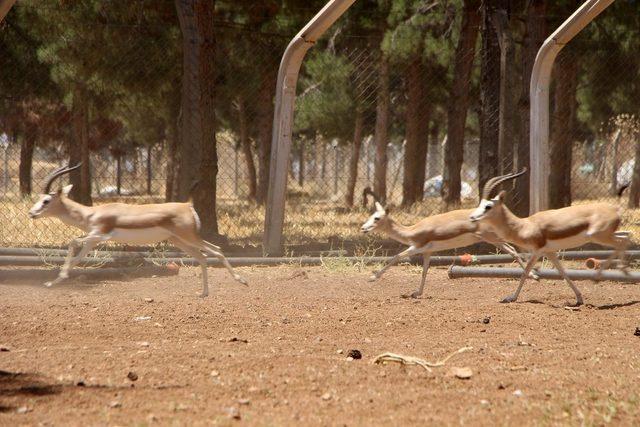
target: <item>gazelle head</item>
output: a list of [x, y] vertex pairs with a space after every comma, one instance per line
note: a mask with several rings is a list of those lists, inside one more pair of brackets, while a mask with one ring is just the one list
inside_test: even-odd
[[484, 187], [481, 200], [478, 207], [474, 210], [470, 216], [470, 220], [473, 222], [490, 219], [498, 214], [503, 207], [506, 193], [506, 191], [502, 191], [495, 197], [491, 199], [491, 193], [497, 186], [506, 181], [514, 179], [526, 173], [527, 169], [525, 168], [520, 172], [494, 177], [487, 181]]
[[43, 193], [29, 211], [28, 215], [32, 219], [55, 216], [62, 212], [63, 208], [62, 198], [67, 197], [73, 186], [71, 185], [64, 186], [56, 191], [51, 192], [51, 185], [57, 178], [80, 167], [81, 163], [80, 163], [72, 167], [64, 166], [55, 170], [46, 180]]
[[388, 221], [388, 212], [377, 200], [375, 203], [375, 210], [373, 213], [362, 226], [361, 230], [364, 234], [375, 230], [379, 228], [383, 228], [387, 225]]

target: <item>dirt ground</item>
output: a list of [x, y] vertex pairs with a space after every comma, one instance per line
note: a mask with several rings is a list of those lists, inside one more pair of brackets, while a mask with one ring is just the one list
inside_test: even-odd
[[[401, 425], [422, 423], [479, 425], [636, 424], [640, 421], [640, 337], [633, 334], [640, 323], [640, 289], [635, 285], [580, 282], [587, 306], [576, 311], [563, 308], [573, 295], [563, 282], [529, 282], [518, 303], [505, 305], [497, 301], [515, 288], [516, 280], [447, 279], [446, 269], [432, 269], [424, 298], [417, 300], [401, 298], [420, 281], [419, 268], [399, 265], [376, 283], [367, 283], [368, 271], [349, 268], [252, 267], [239, 269], [251, 282], [247, 289], [234, 282], [224, 270], [209, 268], [213, 286], [210, 298], [200, 300], [199, 270], [183, 267], [178, 276], [92, 283], [78, 278], [50, 290], [33, 281], [8, 280], [0, 269], [0, 425], [230, 425], [238, 423], [256, 425]], [[429, 372], [418, 366], [374, 365], [371, 360], [380, 353], [392, 352], [436, 361], [465, 346], [474, 347]], [[473, 373], [470, 379], [457, 379], [450, 369], [469, 367]], [[362, 352], [362, 360], [348, 360], [347, 353], [354, 348]]]

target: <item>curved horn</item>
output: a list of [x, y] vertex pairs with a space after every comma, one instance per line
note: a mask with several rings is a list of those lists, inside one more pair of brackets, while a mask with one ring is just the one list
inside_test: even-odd
[[522, 175], [527, 172], [526, 166], [522, 171], [515, 173], [508, 174], [491, 178], [486, 183], [483, 189], [482, 196], [483, 199], [489, 199], [491, 194], [495, 187], [506, 181], [514, 179]]
[[363, 189], [362, 195], [363, 197], [363, 207], [367, 208], [368, 202], [368, 197], [369, 195], [373, 197], [374, 201], [381, 203], [377, 195], [372, 191], [371, 187], [368, 186]]
[[46, 181], [44, 189], [44, 194], [50, 193], [50, 188], [52, 184], [57, 178], [78, 168], [83, 164], [80, 162], [72, 167], [67, 166], [63, 166], [53, 171], [49, 176]]

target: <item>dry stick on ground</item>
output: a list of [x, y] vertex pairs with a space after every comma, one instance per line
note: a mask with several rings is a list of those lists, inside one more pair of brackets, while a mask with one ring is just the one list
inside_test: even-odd
[[473, 349], [473, 347], [463, 347], [438, 362], [431, 362], [415, 357], [386, 352], [377, 356], [373, 359], [372, 363], [379, 364], [389, 362], [395, 362], [400, 363], [403, 365], [417, 365], [422, 367], [429, 372], [432, 372], [431, 368], [444, 366], [449, 359], [454, 356]]

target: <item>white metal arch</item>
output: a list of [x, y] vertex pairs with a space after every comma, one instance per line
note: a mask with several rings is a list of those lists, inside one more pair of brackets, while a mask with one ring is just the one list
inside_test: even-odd
[[530, 204], [530, 214], [549, 208], [548, 187], [550, 167], [549, 146], [549, 90], [552, 70], [555, 59], [564, 46], [572, 39], [589, 23], [605, 9], [612, 4], [614, 0], [588, 0], [579, 8], [547, 38], [539, 50], [532, 70], [530, 86]]

